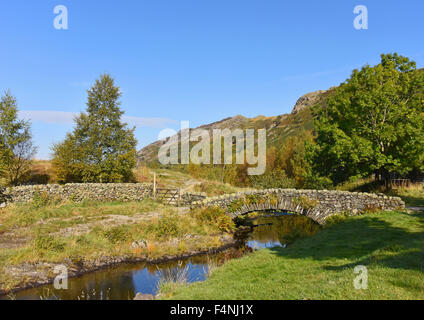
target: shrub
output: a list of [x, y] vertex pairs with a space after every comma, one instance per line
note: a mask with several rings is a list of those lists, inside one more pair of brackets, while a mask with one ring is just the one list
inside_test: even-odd
[[366, 205], [362, 212], [363, 213], [375, 213], [381, 211], [383, 208], [381, 206], [373, 204], [369, 204], [367, 205]]
[[322, 177], [316, 174], [317, 173], [308, 172], [310, 173], [306, 173], [304, 179], [305, 179], [304, 183], [304, 187], [306, 188], [320, 190], [328, 189], [332, 189], [333, 187], [333, 183], [331, 179], [327, 177]]
[[180, 235], [182, 231], [182, 229], [178, 222], [178, 217], [177, 217], [173, 215], [164, 215], [159, 219], [157, 223], [152, 225], [150, 231], [151, 231], [159, 238], [161, 238], [176, 237]]
[[49, 203], [50, 199], [49, 194], [45, 191], [41, 192], [38, 190], [36, 190], [33, 195], [33, 200], [32, 198], [33, 205], [35, 208], [39, 208], [45, 206]]
[[296, 205], [300, 205], [303, 209], [308, 210], [315, 208], [319, 203], [319, 201], [318, 200], [309, 198], [305, 196], [301, 196], [292, 200], [292, 202]]
[[103, 237], [107, 239], [110, 243], [116, 244], [120, 242], [124, 242], [128, 240], [130, 235], [129, 232], [128, 228], [124, 226], [118, 226], [120, 227], [115, 227], [105, 230], [102, 231], [102, 233]]
[[338, 224], [342, 223], [350, 216], [348, 212], [343, 212], [341, 213], [329, 216], [325, 221], [325, 227], [327, 227]]
[[244, 205], [259, 204], [271, 203], [273, 205], [277, 205], [279, 201], [278, 195], [274, 194], [265, 196], [260, 194], [251, 194], [253, 195], [248, 195], [242, 198], [235, 200], [228, 205], [228, 211], [231, 212], [236, 212], [241, 209]]
[[235, 230], [235, 224], [231, 217], [227, 215], [224, 209], [217, 207], [206, 207], [208, 208], [198, 209], [193, 211], [193, 214], [200, 224], [206, 225], [210, 225], [216, 228], [222, 232], [231, 232]]
[[219, 231], [224, 232], [230, 233], [234, 231], [235, 229], [235, 224], [233, 220], [228, 215], [224, 214], [217, 217], [216, 218], [215, 224]]
[[294, 179], [287, 177], [286, 172], [280, 169], [276, 169], [266, 172], [265, 174], [257, 176], [251, 176], [249, 177], [254, 188], [262, 189], [277, 188], [283, 188], [281, 189], [289, 188], [293, 188], [296, 186], [296, 182]]
[[229, 212], [236, 212], [241, 208], [242, 208], [245, 203], [245, 199], [241, 198], [233, 201], [227, 207]]
[[38, 235], [34, 240], [34, 244], [37, 249], [39, 250], [54, 251], [56, 252], [63, 251], [65, 247], [65, 244], [56, 238], [52, 236], [48, 236]]

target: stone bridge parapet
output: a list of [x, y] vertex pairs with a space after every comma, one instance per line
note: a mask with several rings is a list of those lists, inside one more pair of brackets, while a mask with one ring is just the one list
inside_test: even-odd
[[401, 209], [405, 209], [405, 204], [399, 197], [390, 197], [382, 194], [357, 193], [344, 191], [316, 190], [274, 189], [251, 191], [210, 198], [192, 203], [192, 207], [204, 207], [215, 206], [226, 209], [227, 213], [234, 217], [256, 211], [283, 210], [305, 215], [323, 225], [329, 216], [344, 213], [351, 215], [355, 215], [361, 212], [367, 212], [379, 210], [387, 211]]

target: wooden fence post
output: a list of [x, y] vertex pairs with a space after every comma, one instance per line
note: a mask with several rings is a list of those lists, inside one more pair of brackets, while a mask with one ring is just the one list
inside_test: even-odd
[[156, 199], [156, 173], [154, 173], [153, 186], [153, 199]]
[[178, 188], [178, 197], [177, 206], [180, 207], [181, 194], [181, 190], [182, 189]]

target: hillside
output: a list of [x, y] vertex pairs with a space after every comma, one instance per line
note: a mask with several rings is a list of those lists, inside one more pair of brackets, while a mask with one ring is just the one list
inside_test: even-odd
[[[332, 92], [333, 88], [326, 91], [318, 91], [306, 94], [298, 100], [290, 114], [284, 114], [272, 117], [260, 116], [253, 118], [249, 118], [239, 115], [201, 126], [194, 129], [204, 129], [208, 130], [212, 133], [212, 129], [265, 129], [267, 130], [267, 144], [270, 146], [281, 146], [288, 137], [295, 136], [304, 130], [308, 131], [312, 131], [314, 126], [313, 121], [313, 117], [311, 107], [319, 105], [324, 107], [326, 104], [327, 96]], [[137, 154], [139, 164], [152, 164], [156, 162], [159, 149], [168, 140], [160, 140], [149, 145], [140, 150]]]

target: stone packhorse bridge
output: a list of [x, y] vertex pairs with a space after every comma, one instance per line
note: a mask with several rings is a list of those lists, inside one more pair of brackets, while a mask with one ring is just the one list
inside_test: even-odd
[[320, 224], [324, 224], [326, 219], [330, 216], [343, 213], [354, 215], [364, 211], [385, 210], [393, 210], [405, 208], [405, 204], [399, 197], [390, 197], [380, 194], [355, 193], [342, 191], [314, 190], [274, 189], [267, 190], [252, 191], [211, 198], [207, 198], [202, 201], [192, 203], [192, 207], [204, 207], [217, 206], [226, 210], [228, 214], [234, 217], [257, 211], [263, 211], [276, 210], [287, 211], [304, 215], [312, 219]]
[[[353, 193], [344, 191], [277, 189], [271, 189], [231, 194], [207, 199], [203, 194], [181, 194], [181, 205], [197, 207], [217, 206], [223, 208], [233, 217], [257, 211], [279, 210], [293, 212], [307, 216], [322, 225], [329, 216], [345, 212], [354, 215], [363, 211], [382, 210], [392, 210], [405, 208], [405, 203], [399, 198], [386, 196], [382, 194]], [[139, 201], [152, 195], [152, 185], [148, 184], [69, 184], [65, 185], [49, 185], [16, 187], [10, 190], [0, 190], [0, 206], [5, 202], [31, 202], [36, 195], [48, 195], [49, 199], [71, 200], [77, 202], [87, 199], [102, 201], [118, 200], [123, 201]]]

